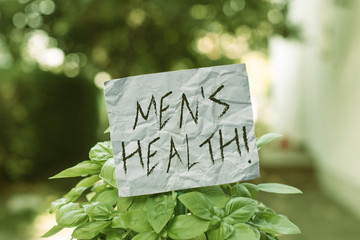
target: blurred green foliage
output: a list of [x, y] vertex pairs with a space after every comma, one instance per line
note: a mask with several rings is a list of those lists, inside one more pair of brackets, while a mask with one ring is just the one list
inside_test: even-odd
[[[97, 128], [99, 120], [97, 99], [102, 98], [102, 92], [95, 88], [94, 80], [100, 71], [117, 78], [131, 75], [232, 63], [241, 60], [242, 55], [249, 51], [254, 50], [266, 52], [269, 37], [276, 34], [286, 37], [296, 36], [297, 29], [286, 21], [287, 1], [249, 0], [198, 0], [194, 1], [136, 0], [109, 0], [105, 1], [87, 0], [0, 0], [0, 122], [1, 126], [0, 139], [0, 179], [20, 180], [26, 177], [43, 177], [53, 175], [47, 171], [53, 172], [87, 157], [86, 151], [97, 139]], [[102, 84], [104, 77], [96, 80], [98, 85]]]

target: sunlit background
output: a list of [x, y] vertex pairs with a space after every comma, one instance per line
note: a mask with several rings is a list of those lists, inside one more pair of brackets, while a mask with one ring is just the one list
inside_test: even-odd
[[[89, 148], [97, 142], [110, 137], [103, 133], [108, 125], [103, 94], [103, 81], [133, 75], [234, 63], [246, 63], [250, 82], [257, 136], [270, 132], [282, 133], [283, 137], [260, 151], [262, 177], [254, 182], [278, 182], [293, 185], [305, 191], [302, 196], [276, 196], [263, 193], [262, 200], [279, 212], [286, 215], [302, 229], [302, 235], [284, 236], [283, 240], [359, 239], [360, 233], [360, 140], [360, 80], [358, 71], [360, 62], [360, 0], [198, 0], [194, 1], [138, 0], [109, 0], [105, 1], [87, 0], [0, 0], [0, 239], [21, 240], [36, 240], [56, 223], [54, 217], [46, 212], [50, 202], [64, 194], [75, 182], [71, 180], [47, 180], [50, 176], [87, 158]], [[48, 240], [70, 239], [71, 229], [61, 231]]]

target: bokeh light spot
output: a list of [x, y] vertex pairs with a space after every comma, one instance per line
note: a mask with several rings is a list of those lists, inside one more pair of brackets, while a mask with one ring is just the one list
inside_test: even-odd
[[273, 24], [277, 24], [281, 22], [283, 19], [283, 15], [280, 10], [277, 9], [273, 9], [268, 12], [268, 17], [269, 21]]
[[13, 18], [13, 22], [14, 26], [18, 28], [22, 28], [26, 26], [28, 21], [27, 16], [25, 13], [19, 12], [15, 14], [14, 14]]
[[33, 3], [27, 5], [24, 10], [26, 14], [27, 12], [27, 14], [34, 13], [39, 13], [39, 6], [37, 2], [33, 2]]
[[104, 87], [104, 82], [110, 80], [111, 80], [111, 75], [106, 72], [100, 72], [96, 74], [94, 78], [94, 82], [95, 84], [98, 88], [103, 89]]
[[134, 28], [136, 28], [140, 26], [144, 22], [146, 15], [145, 11], [139, 8], [135, 9], [133, 9], [130, 13], [127, 19], [127, 21], [128, 25]]
[[28, 14], [28, 25], [32, 28], [37, 28], [41, 26], [42, 22], [42, 18], [39, 14], [34, 12], [35, 13], [32, 13]]
[[57, 67], [61, 65], [63, 63], [64, 59], [64, 53], [61, 49], [57, 48], [50, 48], [45, 51], [42, 59], [41, 60], [40, 64], [46, 65], [50, 67]]
[[53, 1], [49, 0], [45, 0], [41, 2], [40, 1], [39, 8], [39, 9], [42, 14], [49, 15], [53, 13], [55, 9], [55, 3]]
[[211, 16], [211, 11], [207, 5], [197, 4], [193, 6], [190, 11], [190, 15], [195, 19], [205, 19], [209, 17], [210, 14]]

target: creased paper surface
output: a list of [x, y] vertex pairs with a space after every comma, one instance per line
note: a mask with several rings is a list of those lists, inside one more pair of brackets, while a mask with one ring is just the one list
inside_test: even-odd
[[259, 177], [258, 155], [255, 138], [252, 108], [250, 98], [248, 79], [244, 64], [228, 65], [136, 76], [113, 80], [105, 82], [105, 95], [110, 127], [111, 140], [113, 147], [119, 196], [133, 196], [206, 186], [230, 183]]

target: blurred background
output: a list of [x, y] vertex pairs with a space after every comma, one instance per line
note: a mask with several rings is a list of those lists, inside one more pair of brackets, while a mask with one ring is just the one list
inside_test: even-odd
[[[87, 158], [89, 148], [97, 142], [110, 137], [102, 133], [108, 126], [102, 86], [104, 81], [126, 76], [234, 63], [246, 63], [252, 94], [257, 136], [270, 132], [282, 133], [283, 137], [260, 151], [262, 177], [254, 182], [277, 182], [293, 185], [305, 191], [301, 196], [281, 196], [262, 194], [260, 199], [278, 212], [286, 215], [302, 229], [302, 235], [284, 236], [284, 240], [360, 239], [360, 151], [359, 142], [360, 126], [360, 81], [358, 72], [360, 61], [360, 0], [196, 0], [192, 1], [138, 0], [107, 1], [85, 0], [0, 0], [0, 239], [38, 240], [40, 236], [55, 224], [54, 216], [46, 213], [50, 202], [60, 197], [74, 184], [73, 180], [47, 180], [50, 176]], [[49, 239], [70, 239], [70, 231], [65, 230]]]

